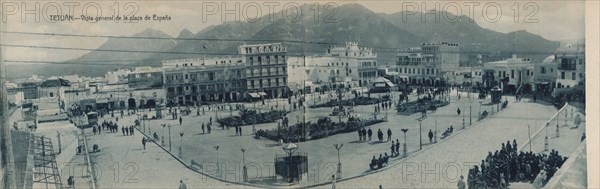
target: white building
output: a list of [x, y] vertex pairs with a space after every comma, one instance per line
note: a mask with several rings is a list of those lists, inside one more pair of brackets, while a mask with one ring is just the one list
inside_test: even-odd
[[[359, 47], [357, 42], [346, 42], [345, 46], [333, 46], [327, 49], [324, 55], [318, 56], [295, 57], [290, 60], [291, 64], [292, 74], [301, 78], [305, 78], [312, 83], [322, 85], [332, 85], [342, 84], [350, 87], [367, 86], [369, 82], [377, 77], [377, 54], [370, 48]], [[301, 82], [303, 81], [293, 78], [294, 82]]]
[[554, 96], [558, 96], [557, 95], [571, 90], [569, 89], [577, 86], [583, 88], [585, 85], [585, 45], [570, 45], [568, 46], [559, 48], [555, 54], [555, 61], [558, 65], [557, 72], [556, 87], [554, 92]]
[[[483, 86], [489, 88], [496, 86], [498, 86], [506, 92], [517, 92], [517, 90], [523, 90], [527, 91], [531, 90], [534, 83], [534, 67], [535, 63], [531, 62], [530, 58], [519, 58], [514, 55], [510, 58], [505, 60], [500, 61], [490, 62], [484, 63], [483, 69], [484, 75], [482, 78]], [[522, 85], [523, 89], [519, 89]]]
[[116, 70], [107, 72], [105, 75], [106, 81], [107, 79], [107, 84], [111, 85], [114, 84], [124, 84], [128, 82], [128, 74], [132, 71], [129, 69], [118, 69]]
[[435, 85], [440, 83], [442, 81], [455, 77], [457, 72], [459, 74], [459, 44], [442, 42], [444, 43], [425, 43], [418, 47], [413, 47], [404, 49], [399, 52], [396, 59], [397, 71], [400, 76], [408, 77], [408, 83], [413, 84]]

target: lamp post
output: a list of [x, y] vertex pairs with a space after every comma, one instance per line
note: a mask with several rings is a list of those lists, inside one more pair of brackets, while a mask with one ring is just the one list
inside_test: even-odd
[[338, 158], [338, 164], [337, 175], [337, 179], [340, 179], [342, 175], [342, 166], [340, 158], [340, 151], [343, 145], [344, 144], [334, 144], [335, 149], [336, 147]]
[[240, 150], [242, 151], [243, 159], [242, 158], [243, 162], [243, 182], [247, 182], [247, 168], [245, 162], [245, 149], [243, 148]]
[[532, 144], [531, 139], [530, 126], [528, 123], [528, 129], [529, 143], [530, 151], [532, 151], [532, 145], [531, 142]]
[[472, 104], [473, 100], [470, 94], [470, 90], [467, 94], [469, 95], [469, 124], [471, 127], [472, 123]]
[[419, 131], [420, 141], [419, 150], [422, 150], [422, 119], [420, 118], [418, 119], [419, 123]]
[[161, 124], [162, 128], [163, 126], [161, 141], [161, 145], [164, 146], [165, 145], [164, 138], [166, 124]]
[[407, 129], [402, 129], [400, 130], [404, 133], [404, 137], [403, 152], [403, 156], [404, 158], [407, 157], [407, 151], [406, 136], [406, 132], [409, 130]]
[[482, 100], [480, 100], [479, 103], [479, 111], [478, 116], [481, 116], [481, 110]]
[[180, 141], [179, 152], [180, 159], [182, 156], [182, 140], [184, 133], [185, 132], [181, 132], [179, 133], [180, 137]]
[[169, 141], [169, 151], [173, 150], [172, 149], [171, 134], [171, 126], [169, 123], [168, 127]]
[[219, 160], [219, 156], [218, 152], [219, 148], [219, 145], [215, 145], [214, 148], [216, 150], [217, 166], [217, 170], [216, 168], [217, 174], [218, 177], [219, 175], [220, 170], [219, 166], [220, 168]]
[[546, 135], [544, 141], [544, 151], [548, 151], [548, 132], [549, 122], [547, 122], [545, 126], [546, 128]]

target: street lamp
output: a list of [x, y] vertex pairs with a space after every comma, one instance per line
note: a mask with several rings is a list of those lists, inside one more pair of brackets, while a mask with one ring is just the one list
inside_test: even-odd
[[214, 147], [216, 151], [217, 163], [217, 176], [218, 176], [220, 171], [219, 166], [220, 168], [219, 163], [219, 157], [218, 155], [219, 145], [215, 145]]
[[340, 151], [343, 146], [343, 144], [334, 144], [335, 149], [336, 147], [338, 158], [338, 164], [337, 175], [337, 179], [340, 179], [342, 175], [342, 167], [340, 157]]
[[420, 118], [418, 119], [419, 123], [419, 129], [420, 143], [419, 150], [422, 150], [422, 118]]
[[162, 128], [163, 126], [161, 141], [162, 146], [164, 146], [165, 145], [164, 138], [166, 124], [161, 124]]
[[482, 100], [480, 100], [479, 103], [479, 111], [478, 116], [481, 116], [481, 110]]
[[173, 150], [172, 149], [171, 134], [171, 126], [169, 123], [168, 127], [169, 139], [169, 151]]
[[469, 95], [469, 126], [473, 125], [472, 124], [472, 104], [473, 100], [470, 94], [470, 90], [467, 94]]
[[404, 133], [404, 137], [403, 152], [403, 156], [404, 158], [407, 157], [407, 151], [406, 136], [406, 132], [409, 130], [407, 129], [402, 129], [400, 130]]
[[243, 156], [243, 182], [247, 182], [247, 168], [245, 162], [245, 149], [243, 148], [241, 149]]
[[184, 132], [180, 132], [179, 134], [180, 136], [180, 140], [179, 153], [180, 159], [182, 156], [182, 138], [184, 134]]

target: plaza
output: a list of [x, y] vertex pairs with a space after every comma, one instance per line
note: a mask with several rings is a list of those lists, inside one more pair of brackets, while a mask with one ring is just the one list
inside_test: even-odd
[[[503, 97], [503, 101], [508, 100], [508, 108], [497, 110], [501, 107], [490, 105], [489, 98], [484, 100], [475, 99], [476, 93], [456, 92], [455, 90], [450, 93], [450, 104], [440, 108], [434, 113], [427, 111], [427, 118], [418, 123], [422, 114], [398, 115], [395, 109], [382, 110], [377, 116], [388, 121], [370, 126], [374, 132], [380, 129], [385, 133], [389, 129], [393, 132], [392, 140], [404, 143], [404, 138], [401, 129], [409, 129], [406, 133], [407, 158], [402, 158], [402, 146], [399, 156], [390, 158], [388, 165], [381, 170], [373, 171], [368, 166], [372, 157], [386, 153], [391, 154], [390, 146], [392, 142], [385, 140], [380, 143], [374, 136], [372, 141], [360, 141], [356, 132], [342, 133], [314, 140], [295, 142], [299, 151], [308, 155], [308, 173], [302, 176], [301, 181], [295, 181], [291, 184], [280, 176], [276, 176], [274, 164], [276, 155], [282, 156], [286, 154], [279, 142], [262, 138], [257, 140], [252, 133], [252, 125], [242, 126], [242, 133], [239, 137], [233, 127], [221, 128], [214, 123], [217, 117], [224, 117], [237, 114], [237, 110], [215, 110], [214, 105], [210, 111], [204, 106], [205, 111], [198, 116], [194, 107], [189, 115], [181, 116], [182, 122], [167, 115], [162, 119], [141, 121], [137, 129], [151, 138], [155, 132], [159, 140], [146, 144], [147, 150], [142, 150], [141, 135], [125, 136], [120, 132], [89, 135], [90, 143], [101, 145], [101, 152], [92, 154], [95, 163], [101, 164], [101, 173], [110, 172], [109, 165], [116, 160], [122, 167], [129, 162], [141, 165], [149, 165], [163, 170], [178, 166], [175, 170], [185, 171], [185, 174], [173, 171], [181, 177], [189, 180], [188, 184], [215, 181], [217, 186], [233, 183], [247, 183], [253, 186], [281, 187], [326, 186], [322, 184], [331, 182], [331, 175], [347, 180], [339, 181], [338, 186], [347, 188], [357, 184], [376, 187], [381, 184], [396, 187], [429, 187], [442, 188], [453, 187], [460, 175], [466, 175], [469, 167], [483, 159], [488, 151], [494, 151], [502, 142], [517, 140], [520, 145], [528, 140], [528, 131], [533, 135], [532, 144], [534, 152], [543, 152], [543, 138], [535, 133], [544, 127], [546, 121], [551, 120], [557, 109], [550, 104], [534, 103], [528, 98], [517, 103], [512, 96]], [[563, 129], [562, 138], [551, 138], [550, 147], [559, 150], [561, 154], [568, 156], [577, 144], [580, 134], [586, 128], [580, 127], [576, 129]], [[339, 116], [327, 116], [332, 112], [332, 108], [305, 108], [306, 113], [300, 108], [287, 114], [291, 124], [304, 121], [314, 122], [320, 117], [329, 117], [335, 122], [339, 121]], [[237, 104], [263, 112], [271, 110], [271, 106], [284, 110], [290, 110], [285, 99], [266, 100], [263, 106], [261, 102]], [[373, 117], [374, 105], [354, 106], [352, 115], [362, 118]], [[117, 123], [120, 127], [133, 125], [139, 115], [135, 115], [120, 117]], [[152, 174], [159, 177], [146, 175], [142, 178], [150, 183], [156, 182], [166, 186], [161, 174]], [[277, 129], [277, 123], [255, 124], [255, 130]], [[341, 163], [341, 176], [337, 174], [338, 158], [335, 144], [344, 144], [339, 151], [339, 159]], [[318, 103], [318, 95], [306, 95], [306, 104]], [[210, 134], [202, 131], [201, 124], [207, 125], [213, 119], [213, 126]], [[451, 126], [455, 129], [451, 135], [442, 140], [442, 134]], [[102, 179], [97, 182], [100, 186], [120, 186]], [[479, 121], [478, 117], [480, 111], [490, 112], [487, 118]], [[417, 165], [417, 171], [406, 175], [406, 167]], [[420, 175], [431, 169], [435, 169], [437, 174], [425, 175], [425, 181]], [[437, 137], [430, 144], [428, 136], [430, 128]], [[137, 114], [155, 115], [155, 111], [140, 110]], [[131, 186], [149, 186], [148, 183], [136, 185], [137, 182], [125, 183]], [[247, 166], [247, 181], [243, 177], [243, 165]], [[103, 119], [116, 122], [110, 115], [105, 115]], [[566, 140], [571, 142], [565, 143], [551, 142], [555, 140]], [[330, 98], [326, 94], [321, 96], [322, 102]], [[171, 182], [175, 184], [178, 178], [171, 176]], [[411, 94], [408, 99], [417, 99], [417, 95]], [[398, 96], [397, 92], [392, 92], [391, 97]], [[210, 178], [216, 178], [227, 182], [216, 181]], [[571, 120], [560, 123], [572, 124]], [[456, 114], [459, 107], [462, 114]], [[346, 121], [347, 117], [342, 117], [341, 121]]]

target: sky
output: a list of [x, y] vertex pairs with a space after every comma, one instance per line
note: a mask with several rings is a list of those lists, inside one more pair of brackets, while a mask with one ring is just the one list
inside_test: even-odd
[[[390, 14], [405, 10], [408, 14], [404, 16], [421, 16], [420, 13], [432, 10], [442, 10], [457, 15], [467, 15], [482, 27], [504, 33], [520, 30], [525, 30], [551, 40], [568, 40], [584, 38], [584, 1], [553, 1], [486, 1], [482, 2], [470, 1], [287, 1], [283, 2], [271, 1], [195, 1], [191, 0], [179, 1], [156, 1], [31, 1], [19, 2], [3, 1], [0, 14], [2, 31], [21, 32], [63, 33], [70, 34], [129, 36], [149, 28], [157, 29], [175, 37], [185, 28], [195, 33], [208, 26], [220, 24], [226, 21], [254, 21], [253, 19], [276, 12], [272, 19], [284, 17], [282, 10], [304, 4], [311, 4], [314, 8], [301, 14], [317, 14], [323, 19], [335, 19], [335, 11], [344, 11], [331, 9], [331, 5], [337, 6], [350, 3], [358, 3], [377, 13]], [[1, 43], [8, 44], [86, 48], [96, 48], [105, 42], [106, 38], [83, 38], [48, 36], [40, 36], [0, 33]], [[76, 58], [88, 52], [26, 48], [2, 47], [3, 59], [8, 60], [62, 61]], [[112, 21], [87, 22], [82, 20], [70, 20], [57, 21], [51, 20], [48, 15], [70, 15], [77, 17], [84, 15], [94, 17], [99, 15], [103, 17], [112, 17]], [[137, 22], [116, 21], [114, 15], [132, 15], [143, 18]], [[291, 19], [299, 15], [291, 9], [285, 14]], [[154, 15], [170, 19], [161, 21], [153, 19]], [[453, 20], [451, 16], [441, 15], [442, 19]], [[151, 19], [145, 21], [146, 16]]]

